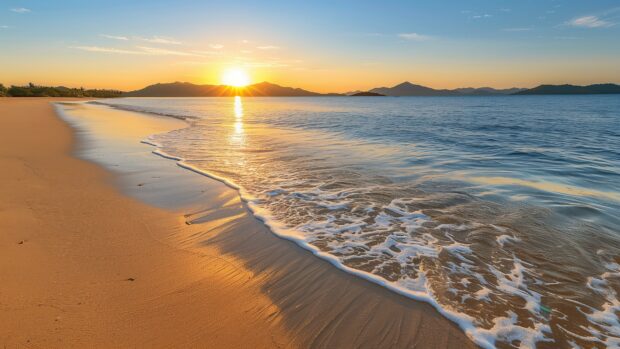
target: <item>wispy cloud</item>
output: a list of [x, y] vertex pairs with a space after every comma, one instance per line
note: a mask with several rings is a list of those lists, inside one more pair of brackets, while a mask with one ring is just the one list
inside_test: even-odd
[[100, 34], [101, 37], [109, 39], [117, 40], [128, 41], [129, 39], [128, 37], [124, 36], [120, 36], [105, 34]]
[[141, 46], [136, 47], [148, 54], [153, 55], [163, 55], [184, 56], [202, 56], [202, 55], [192, 52], [181, 51], [158, 48]]
[[588, 15], [590, 16], [585, 16], [576, 18], [566, 23], [567, 25], [575, 27], [592, 28], [610, 27], [614, 25], [614, 23], [602, 19], [598, 17], [593, 15]]
[[210, 48], [218, 50], [224, 48], [224, 45], [220, 44], [210, 44], [209, 46]]
[[521, 32], [530, 31], [534, 29], [531, 27], [515, 27], [513, 28], [506, 28], [502, 29], [503, 31], [508, 32]]
[[106, 53], [116, 54], [137, 55], [164, 56], [184, 56], [203, 57], [206, 55], [199, 53], [195, 52], [191, 52], [172, 50], [143, 46], [138, 46], [134, 49], [123, 49], [111, 47], [91, 46], [73, 46], [71, 48], [89, 52]]
[[470, 18], [477, 19], [489, 18], [493, 16], [490, 14], [481, 14], [479, 15], [474, 15]]
[[406, 40], [415, 41], [427, 41], [432, 39], [432, 37], [427, 35], [424, 35], [412, 32], [413, 33], [402, 33], [398, 34], [398, 38], [399, 37]]
[[154, 36], [149, 38], [143, 37], [135, 37], [136, 40], [157, 44], [176, 45], [180, 45], [183, 43], [179, 41], [172, 38], [159, 36]]
[[10, 26], [4, 25], [0, 25], [0, 29], [8, 29], [9, 27]]
[[281, 47], [270, 45], [263, 45], [265, 46], [260, 46], [256, 47], [257, 49], [264, 50], [276, 50], [280, 48]]
[[143, 51], [121, 49], [108, 47], [92, 46], [73, 46], [69, 48], [90, 52], [121, 54], [143, 55], [147, 53]]
[[27, 13], [31, 12], [31, 10], [27, 8], [21, 7], [19, 8], [12, 8], [11, 11], [17, 13]]

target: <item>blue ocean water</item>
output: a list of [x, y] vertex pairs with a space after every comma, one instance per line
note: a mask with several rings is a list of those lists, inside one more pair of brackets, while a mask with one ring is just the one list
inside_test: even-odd
[[591, 96], [414, 97], [192, 98], [138, 98], [105, 100], [114, 107], [184, 118], [189, 127], [150, 137], [149, 141], [160, 146], [158, 151], [183, 159], [183, 164], [222, 179], [239, 188], [254, 212], [265, 220], [275, 233], [295, 240], [340, 267], [412, 297], [427, 301], [462, 327], [479, 344], [486, 347], [618, 347], [620, 343], [620, 95]]

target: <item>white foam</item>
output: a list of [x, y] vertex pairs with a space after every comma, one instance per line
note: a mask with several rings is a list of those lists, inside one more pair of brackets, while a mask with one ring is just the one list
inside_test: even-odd
[[511, 235], [507, 235], [503, 234], [505, 235], [501, 235], [496, 238], [497, 243], [502, 247], [504, 247], [505, 244], [509, 242], [516, 242], [520, 241], [520, 239]]
[[517, 296], [523, 299], [526, 303], [525, 309], [529, 310], [533, 315], [537, 316], [539, 315], [541, 295], [539, 293], [529, 290], [524, 280], [524, 273], [527, 268], [523, 264], [519, 258], [513, 256], [513, 268], [510, 272], [506, 274], [500, 271], [493, 266], [489, 266], [489, 270], [494, 274], [497, 280], [497, 289], [502, 290], [503, 292]]
[[[620, 278], [620, 265], [614, 262], [608, 262], [603, 264], [609, 271], [603, 273], [598, 277], [588, 277], [586, 286], [605, 298], [605, 302], [598, 309], [591, 306], [583, 305], [590, 311], [585, 311], [580, 308], [578, 308], [586, 317], [591, 325], [583, 328], [593, 336], [588, 337], [592, 341], [603, 343], [608, 348], [620, 348], [620, 319], [618, 315], [620, 312], [620, 303], [617, 292], [611, 284], [611, 278]], [[571, 332], [575, 337], [575, 334]]]
[[[497, 318], [494, 325], [490, 330], [476, 326], [476, 318], [439, 303], [429, 287], [424, 271], [419, 271], [416, 278], [403, 278], [393, 283], [377, 275], [346, 266], [338, 257], [320, 250], [302, 233], [277, 220], [267, 209], [261, 207], [258, 200], [241, 187], [229, 179], [221, 177], [187, 163], [184, 159], [166, 153], [157, 148], [153, 153], [168, 159], [175, 160], [178, 166], [217, 180], [238, 191], [242, 200], [246, 203], [253, 215], [266, 224], [274, 234], [294, 242], [301, 247], [311, 252], [316, 256], [327, 261], [336, 267], [346, 272], [382, 286], [389, 290], [412, 299], [425, 302], [431, 305], [442, 315], [455, 323], [479, 346], [486, 349], [495, 348], [495, 340], [520, 340], [524, 348], [534, 347], [536, 342], [549, 340], [544, 333], [549, 331], [548, 326], [536, 323], [534, 329], [516, 325], [515, 315], [505, 318]], [[441, 247], [436, 246], [437, 239], [428, 234], [424, 234], [412, 243], [406, 243], [390, 237], [384, 243], [373, 246], [370, 251], [393, 254], [402, 265], [409, 263], [413, 257], [423, 256], [436, 257], [442, 247], [465, 262], [472, 262], [461, 255], [471, 253], [471, 248], [453, 240], [453, 244]], [[394, 200], [387, 208], [401, 216], [396, 217], [382, 213], [375, 218], [375, 225], [387, 227], [390, 220], [400, 220], [408, 233], [412, 232], [429, 218], [420, 212], [408, 212], [398, 206], [405, 200]], [[515, 285], [512, 280], [502, 279], [501, 284], [503, 289], [523, 295], [532, 309], [537, 308], [540, 296], [532, 293], [525, 293], [519, 289], [523, 284], [520, 267], [516, 266], [513, 275], [519, 281]], [[484, 288], [476, 293], [476, 298], [489, 301], [489, 288]], [[473, 226], [458, 226], [440, 225], [435, 229], [454, 229], [458, 231], [467, 229]], [[355, 230], [359, 225], [351, 225], [336, 230], [340, 233]], [[341, 246], [340, 251], [355, 247], [355, 241], [348, 241], [346, 246]], [[470, 273], [483, 284], [487, 281], [478, 273]], [[147, 139], [144, 143], [160, 148], [159, 144]], [[388, 247], [396, 247], [402, 252], [396, 253]], [[329, 219], [323, 222], [326, 228], [331, 223]], [[313, 221], [315, 228], [321, 224]], [[276, 196], [284, 192], [275, 192]], [[367, 245], [358, 243], [358, 247]]]
[[517, 315], [513, 312], [509, 311], [505, 317], [497, 317], [494, 321], [493, 327], [487, 330], [482, 329], [477, 332], [482, 342], [486, 343], [488, 347], [495, 347], [495, 342], [499, 339], [506, 342], [519, 341], [520, 343], [519, 348], [536, 348], [536, 343], [542, 341], [553, 342], [544, 335], [552, 331], [548, 325], [536, 323], [534, 328], [528, 328], [517, 325], [518, 319]]

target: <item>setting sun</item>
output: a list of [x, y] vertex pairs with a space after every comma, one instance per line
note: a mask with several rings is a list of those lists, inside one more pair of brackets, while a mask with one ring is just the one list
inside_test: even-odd
[[248, 74], [243, 70], [239, 68], [233, 68], [225, 71], [222, 76], [222, 83], [226, 85], [237, 87], [243, 87], [249, 84], [250, 80]]

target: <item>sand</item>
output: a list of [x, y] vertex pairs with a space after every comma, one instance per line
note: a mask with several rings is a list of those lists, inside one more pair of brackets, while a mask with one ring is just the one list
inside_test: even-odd
[[[101, 155], [101, 147], [112, 144], [93, 141], [84, 129], [73, 130], [56, 115], [49, 99], [24, 99], [0, 98], [0, 325], [0, 345], [7, 347], [55, 348], [82, 347], [102, 348], [119, 347], [206, 347], [210, 348], [299, 347], [335, 348], [366, 347], [470, 348], [474, 346], [460, 330], [428, 305], [405, 298], [359, 278], [349, 275], [318, 259], [289, 241], [279, 239], [249, 213], [235, 191], [218, 182], [179, 168], [173, 162], [150, 155], [148, 147], [137, 142], [140, 132], [126, 132], [106, 150], [122, 152], [118, 162], [110, 165], [112, 157]], [[170, 122], [150, 118], [153, 124], [141, 132], [178, 127]], [[127, 119], [137, 120], [144, 115], [110, 110]], [[91, 158], [99, 164], [77, 158]]]

